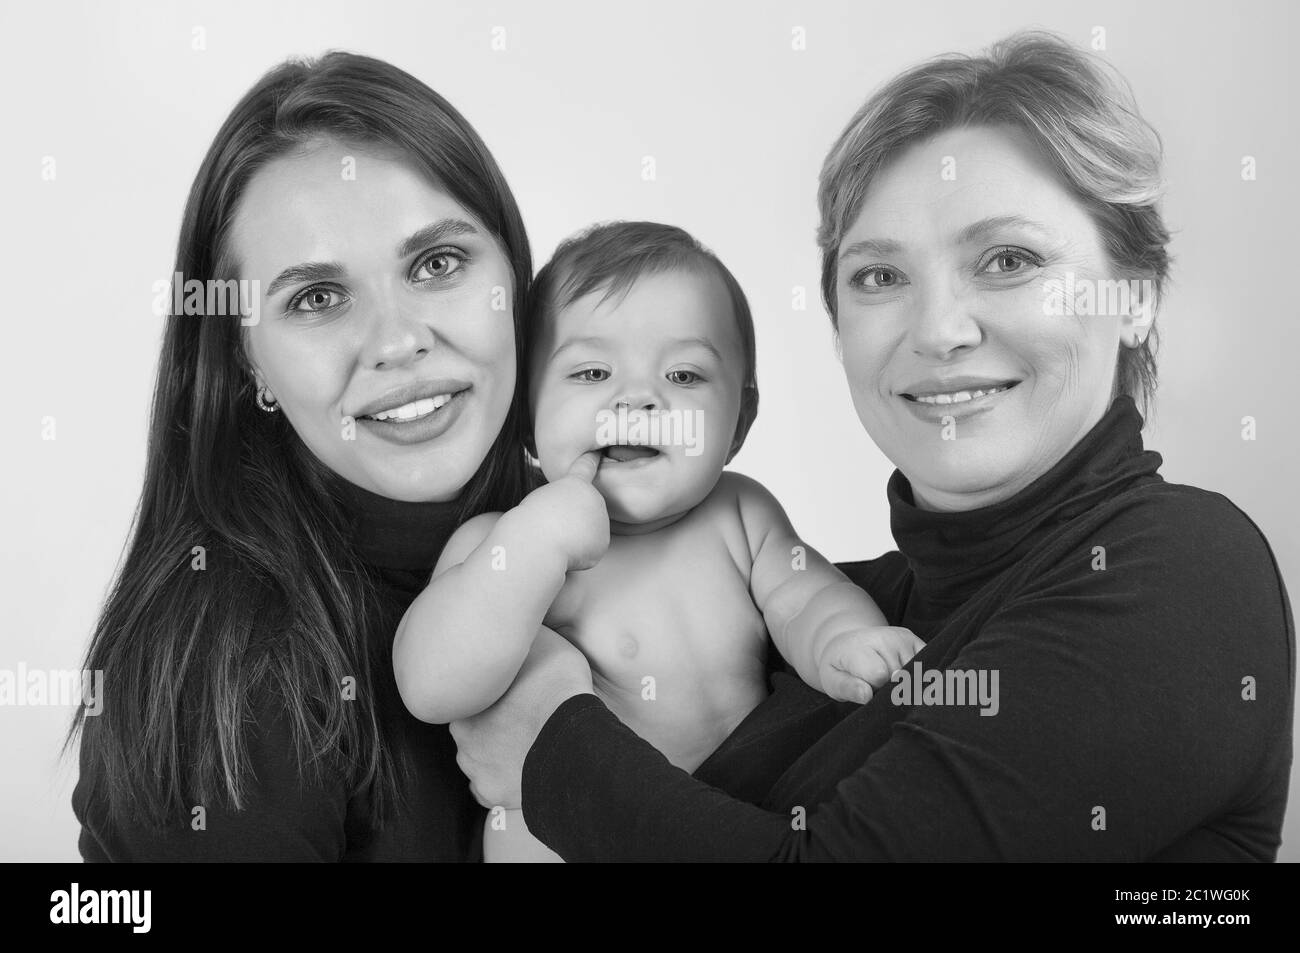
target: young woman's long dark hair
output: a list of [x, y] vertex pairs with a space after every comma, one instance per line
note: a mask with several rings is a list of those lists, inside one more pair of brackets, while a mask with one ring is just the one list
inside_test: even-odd
[[[104, 671], [105, 707], [95, 718], [77, 711], [67, 742], [82, 732], [83, 761], [90, 758], [106, 788], [93, 795], [115, 812], [134, 812], [156, 823], [188, 816], [193, 805], [218, 800], [242, 808], [249, 781], [244, 726], [251, 720], [251, 696], [283, 699], [303, 776], [342, 768], [354, 792], [370, 795], [372, 823], [382, 823], [396, 791], [396, 775], [371, 687], [390, 658], [375, 650], [364, 629], [375, 608], [374, 587], [350, 550], [337, 478], [313, 457], [281, 415], [258, 411], [237, 317], [168, 315], [153, 402], [144, 485], [128, 549], [89, 648], [86, 668]], [[230, 226], [250, 177], [269, 161], [319, 137], [395, 147], [496, 236], [513, 266], [516, 349], [522, 376], [524, 298], [531, 278], [531, 258], [523, 224], [511, 191], [488, 150], [465, 119], [437, 93], [395, 66], [367, 57], [334, 51], [314, 61], [289, 61], [270, 71], [240, 101], [217, 134], [191, 188], [180, 232], [174, 272], [202, 281], [238, 278], [228, 243]], [[522, 402], [517, 390], [509, 415], [478, 472], [461, 494], [462, 517], [514, 506], [527, 490], [528, 471], [522, 448]], [[341, 685], [349, 675], [357, 680], [356, 699], [340, 705]], [[200, 545], [205, 569], [192, 568]], [[250, 651], [258, 634], [274, 634]]]

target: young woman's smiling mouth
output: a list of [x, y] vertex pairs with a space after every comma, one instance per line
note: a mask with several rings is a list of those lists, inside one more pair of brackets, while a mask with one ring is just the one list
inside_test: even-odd
[[446, 432], [458, 417], [471, 390], [471, 384], [460, 380], [435, 380], [407, 385], [393, 390], [364, 406], [356, 416], [356, 421], [368, 432], [394, 443], [411, 444], [433, 439]]

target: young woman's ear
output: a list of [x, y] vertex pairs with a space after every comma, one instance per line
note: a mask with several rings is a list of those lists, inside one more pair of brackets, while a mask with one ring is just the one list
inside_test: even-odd
[[269, 413], [273, 413], [279, 409], [277, 399], [259, 371], [253, 364], [245, 352], [241, 352], [242, 356], [241, 362], [251, 381], [254, 400], [260, 410]]
[[236, 359], [239, 366], [248, 377], [253, 393], [259, 397], [265, 393], [270, 401], [274, 403], [274, 395], [269, 389], [261, 372], [254, 362], [250, 353], [247, 332], [243, 332], [240, 337], [236, 350]]

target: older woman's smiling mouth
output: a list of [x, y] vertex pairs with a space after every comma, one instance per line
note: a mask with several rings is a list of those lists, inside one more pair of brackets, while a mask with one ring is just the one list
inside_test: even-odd
[[1016, 379], [1008, 379], [969, 377], [960, 377], [946, 380], [932, 378], [918, 381], [908, 385], [905, 390], [899, 391], [899, 395], [910, 402], [932, 405], [943, 405], [962, 404], [1003, 393], [1012, 389], [1021, 382]]
[[1004, 400], [1006, 395], [1017, 387], [1021, 380], [990, 377], [955, 377], [946, 379], [930, 378], [914, 381], [897, 393], [912, 416], [925, 423], [947, 425], [950, 421], [974, 417], [993, 410]]

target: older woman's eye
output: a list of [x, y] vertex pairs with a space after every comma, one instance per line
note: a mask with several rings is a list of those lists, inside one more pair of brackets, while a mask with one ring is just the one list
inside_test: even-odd
[[442, 249], [434, 252], [423, 259], [417, 268], [413, 276], [416, 281], [443, 279], [457, 272], [465, 262], [465, 256], [457, 252], [447, 249]]
[[1007, 247], [994, 250], [985, 261], [980, 271], [986, 274], [999, 274], [1008, 275], [1022, 273], [1041, 264], [1041, 259], [1027, 250]]
[[906, 283], [906, 279], [899, 271], [887, 266], [871, 266], [856, 273], [850, 282], [861, 288], [872, 290], [887, 290]]
[[287, 310], [310, 313], [327, 311], [341, 303], [344, 297], [343, 293], [335, 289], [324, 287], [311, 287], [298, 294], [289, 302]]

